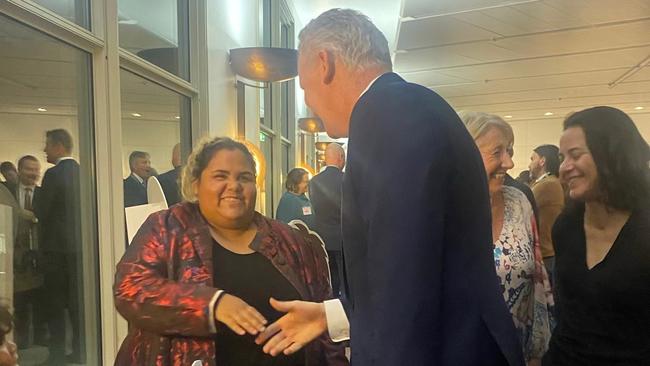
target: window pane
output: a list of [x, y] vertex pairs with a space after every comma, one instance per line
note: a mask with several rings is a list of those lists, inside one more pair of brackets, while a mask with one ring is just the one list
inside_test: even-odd
[[290, 158], [290, 146], [284, 143], [282, 145], [282, 157], [281, 155], [282, 165], [281, 182], [282, 186], [283, 186], [290, 168], [290, 162], [289, 164]]
[[264, 203], [264, 213], [269, 217], [273, 217], [275, 213], [274, 211], [273, 192], [274, 188], [273, 179], [273, 144], [272, 137], [262, 131], [260, 134], [260, 147], [266, 161], [266, 167], [265, 186], [263, 191], [261, 192], [263, 196], [262, 199]]
[[[191, 122], [190, 117], [189, 98], [172, 91], [127, 71], [121, 70], [121, 81], [123, 158], [124, 194], [125, 206], [128, 207], [147, 203], [146, 187], [149, 176], [156, 176], [160, 182], [169, 206], [181, 201], [178, 180], [182, 164], [181, 153], [189, 151], [191, 142], [190, 130]], [[134, 158], [130, 159], [132, 153]]]
[[290, 138], [289, 133], [289, 123], [290, 119], [289, 112], [289, 86], [294, 84], [291, 81], [281, 83], [281, 125], [282, 129], [281, 134], [286, 138]]
[[85, 28], [90, 29], [90, 17], [89, 0], [31, 0], [34, 2], [60, 15], [68, 20], [77, 24]]
[[[99, 314], [96, 194], [90, 55], [0, 15], [0, 66], [0, 161], [8, 161], [18, 166], [18, 182], [1, 185], [4, 192], [4, 216], [0, 220], [0, 248], [0, 255], [5, 266], [0, 272], [0, 283], [4, 284], [2, 296], [4, 301], [14, 305], [15, 325], [14, 338], [19, 344], [20, 364], [38, 364], [48, 360], [51, 365], [65, 364], [67, 353], [76, 364], [100, 365], [100, 331]], [[11, 234], [7, 205], [19, 214], [14, 222], [16, 231]], [[46, 140], [46, 131], [51, 131]]]
[[166, 70], [171, 73], [189, 81], [189, 14], [188, 0], [119, 0], [118, 4], [119, 32], [119, 42], [121, 47]]

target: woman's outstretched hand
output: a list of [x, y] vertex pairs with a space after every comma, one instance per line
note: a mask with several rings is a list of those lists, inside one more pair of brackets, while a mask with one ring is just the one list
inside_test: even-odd
[[220, 321], [230, 328], [234, 332], [239, 335], [243, 335], [247, 333], [254, 335], [264, 331], [267, 320], [254, 308], [238, 297], [223, 292], [218, 302], [215, 312], [216, 320]]

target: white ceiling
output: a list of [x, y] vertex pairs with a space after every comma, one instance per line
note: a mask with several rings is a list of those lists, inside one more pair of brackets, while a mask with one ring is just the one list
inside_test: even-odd
[[[524, 1], [482, 0], [446, 0], [442, 1], [404, 0], [396, 42], [395, 69], [408, 80], [422, 84], [438, 92], [458, 110], [476, 110], [512, 116], [512, 120], [551, 118], [555, 119], [576, 110], [603, 104], [616, 106], [632, 114], [650, 112], [650, 67], [645, 67], [627, 78], [619, 79], [641, 63], [650, 61], [650, 0], [528, 0]], [[620, 79], [620, 83], [612, 87], [608, 85]], [[635, 110], [638, 106], [646, 107], [641, 111]], [[543, 115], [552, 112], [555, 117]]]
[[[345, 7], [357, 9], [368, 15], [386, 35], [393, 51], [395, 70], [408, 80], [422, 84], [438, 92], [458, 110], [476, 110], [512, 116], [509, 120], [554, 119], [580, 109], [603, 104], [616, 106], [632, 114], [650, 113], [650, 0], [455, 0], [331, 1], [293, 0], [302, 23], [333, 7]], [[634, 68], [645, 61], [647, 66], [635, 72]], [[613, 88], [608, 84], [619, 81]], [[621, 79], [627, 72], [633, 74]]]

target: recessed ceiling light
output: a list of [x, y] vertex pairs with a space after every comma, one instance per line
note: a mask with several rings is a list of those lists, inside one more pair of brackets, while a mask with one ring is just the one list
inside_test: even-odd
[[141, 117], [142, 115], [138, 113], [132, 113], [130, 114], [134, 117]]
[[505, 115], [504, 117], [508, 119], [512, 118], [512, 115]]
[[180, 116], [175, 116], [174, 118], [178, 120], [180, 119]]
[[543, 114], [546, 116], [551, 116], [554, 114], [551, 112], [547, 112]]
[[47, 109], [43, 107], [39, 107], [38, 109], [37, 107], [37, 111], [42, 112], [46, 112], [47, 110]]
[[638, 106], [633, 109], [638, 110], [642, 110], [645, 108], [641, 106]]

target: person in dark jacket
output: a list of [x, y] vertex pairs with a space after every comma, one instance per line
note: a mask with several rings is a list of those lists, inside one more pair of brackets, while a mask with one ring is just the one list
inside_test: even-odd
[[348, 366], [343, 346], [332, 343], [326, 335], [309, 344], [303, 352], [277, 359], [264, 354], [252, 337], [281, 315], [271, 307], [268, 299], [322, 301], [332, 297], [323, 243], [304, 226], [297, 229], [255, 213], [256, 191], [255, 160], [245, 146], [228, 138], [215, 138], [199, 144], [187, 161], [182, 188], [185, 202], [151, 215], [140, 229], [117, 266], [114, 288], [114, 298], [117, 309], [132, 325], [116, 357], [115, 365], [190, 365], [198, 360], [205, 366], [265, 366], [269, 365], [296, 366]]
[[174, 168], [156, 177], [159, 181], [169, 207], [181, 201], [179, 178], [182, 169], [181, 160], [181, 144], [179, 143], [174, 146], [172, 153], [172, 157], [171, 161]]
[[[493, 254], [491, 215], [486, 175], [477, 147], [455, 112], [439, 95], [422, 86], [409, 83], [393, 72], [389, 48], [385, 37], [365, 16], [354, 10], [332, 9], [311, 21], [300, 33], [298, 69], [306, 103], [323, 121], [328, 134], [334, 138], [349, 136], [347, 162], [342, 195], [343, 250], [352, 362], [358, 365], [442, 365], [465, 366], [520, 365], [524, 363], [521, 345], [497, 280]], [[279, 330], [265, 345], [266, 351], [291, 353], [320, 331], [340, 327], [340, 301], [323, 304], [297, 302], [280, 304], [289, 313], [268, 328], [258, 342], [263, 342], [269, 334]]]
[[313, 212], [311, 203], [309, 199], [305, 194], [308, 190], [309, 182], [309, 174], [304, 168], [293, 168], [287, 175], [285, 183], [286, 190], [281, 198], [276, 211], [276, 219], [288, 223], [294, 220], [302, 220], [309, 228], [313, 227]]
[[345, 165], [345, 153], [342, 147], [337, 143], [330, 143], [325, 150], [325, 160], [326, 168], [320, 173], [312, 178], [309, 185], [310, 198], [314, 215], [314, 230], [320, 235], [324, 242], [328, 253], [333, 292], [336, 296], [340, 296], [340, 282], [343, 272], [342, 251], [341, 212], [341, 194], [343, 179], [343, 169]]
[[67, 330], [64, 309], [69, 310], [72, 326], [72, 339], [73, 353], [67, 360], [76, 363], [84, 360], [81, 351], [80, 324], [82, 315], [79, 310], [79, 298], [81, 298], [81, 254], [82, 250], [81, 231], [80, 172], [78, 163], [72, 157], [73, 140], [69, 132], [63, 129], [46, 131], [46, 145], [44, 149], [47, 156], [47, 161], [55, 166], [47, 170], [44, 175], [38, 197], [35, 201], [34, 212], [40, 223], [40, 250], [43, 254], [44, 296], [48, 301], [46, 316], [50, 333], [49, 364], [65, 364], [65, 343]]
[[139, 205], [143, 205], [148, 203], [147, 190], [146, 186], [148, 178], [152, 175], [150, 156], [147, 152], [139, 151], [133, 151], [129, 157], [129, 161], [130, 175], [123, 180], [124, 200], [124, 207], [129, 207]]

